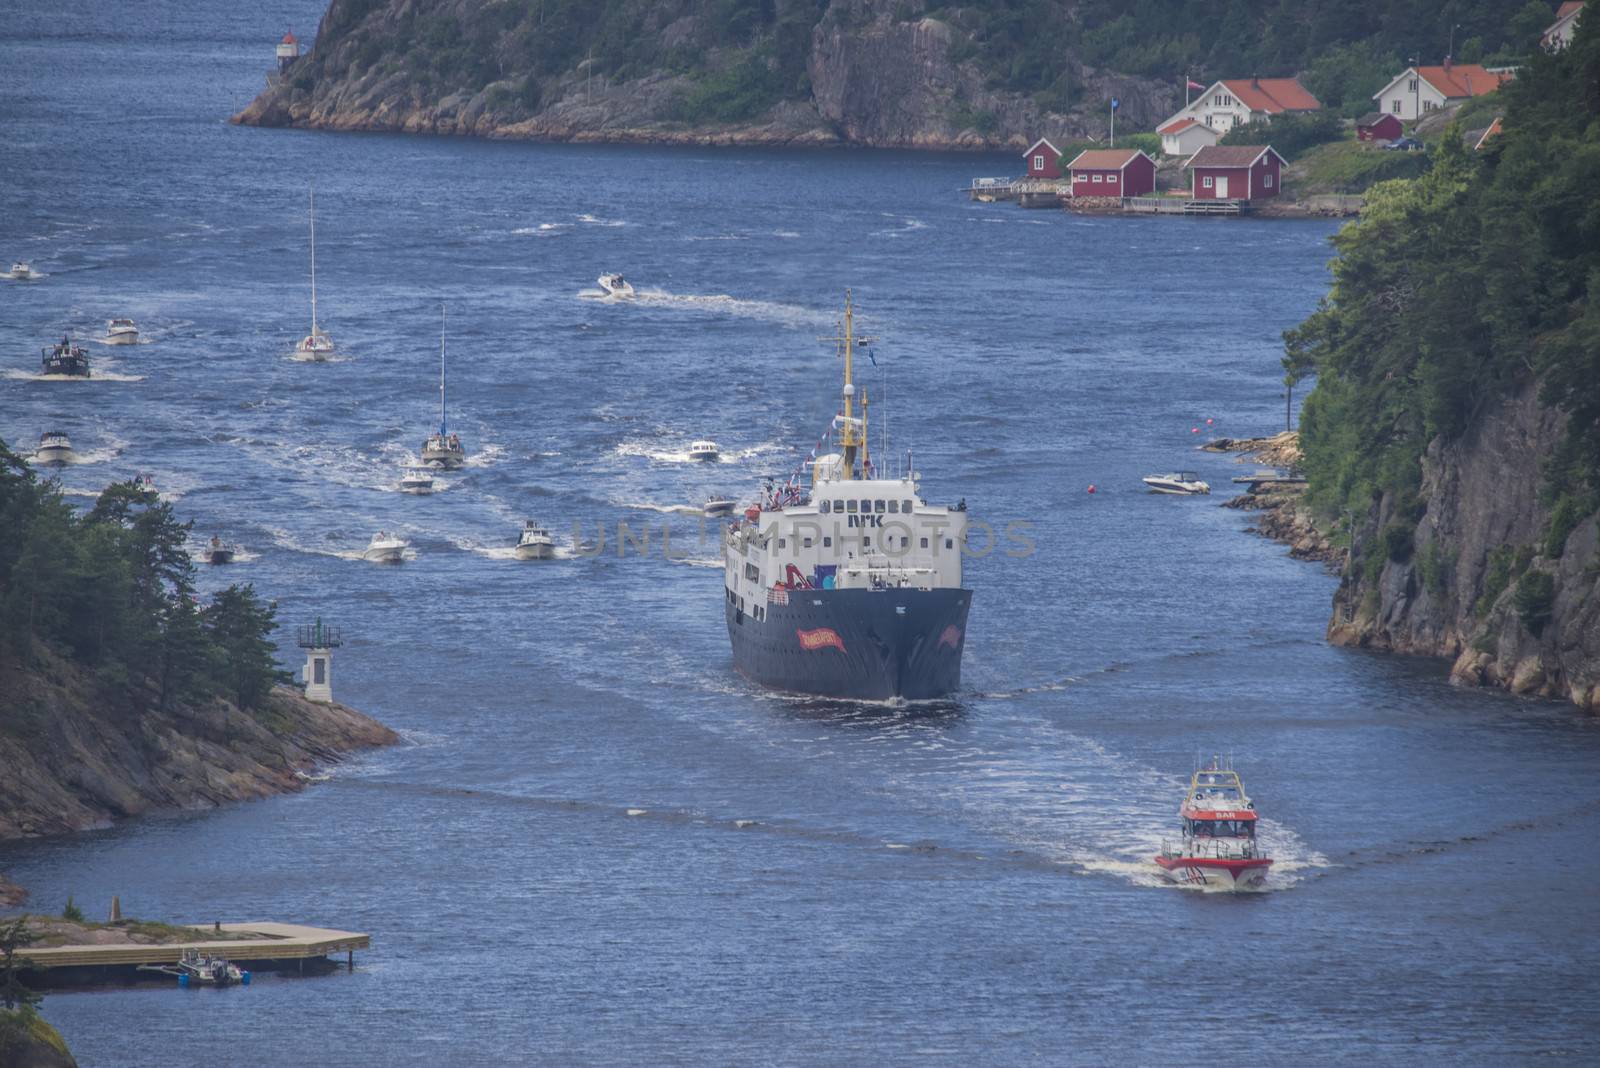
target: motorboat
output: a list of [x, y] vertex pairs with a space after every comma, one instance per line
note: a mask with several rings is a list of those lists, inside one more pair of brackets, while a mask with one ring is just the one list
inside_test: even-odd
[[1154, 859], [1168, 879], [1179, 884], [1232, 890], [1260, 888], [1273, 862], [1258, 845], [1257, 832], [1259, 817], [1250, 798], [1245, 793], [1237, 772], [1214, 756], [1209, 763], [1195, 772], [1179, 813], [1182, 823], [1181, 840], [1164, 842], [1161, 851]]
[[5, 275], [8, 279], [22, 281], [31, 280], [34, 275], [30, 264], [23, 261], [18, 261], [13, 263], [10, 269]]
[[711, 462], [717, 460], [720, 454], [718, 446], [715, 442], [707, 440], [699, 440], [691, 443], [688, 452], [690, 460]]
[[237, 551], [236, 547], [225, 544], [218, 535], [214, 535], [206, 546], [204, 557], [206, 563], [214, 565], [228, 564], [233, 562]]
[[139, 332], [134, 320], [127, 318], [115, 318], [108, 321], [105, 342], [110, 345], [128, 345], [137, 344], [139, 339]]
[[74, 458], [74, 451], [68, 435], [63, 431], [51, 430], [41, 435], [39, 444], [34, 455], [36, 461], [43, 464], [66, 464]]
[[43, 373], [47, 375], [56, 375], [87, 378], [91, 376], [88, 355], [82, 347], [71, 342], [69, 337], [64, 335], [60, 343], [41, 349]]
[[381, 563], [401, 563], [407, 543], [402, 539], [385, 531], [380, 530], [372, 538], [363, 554], [365, 560]]
[[149, 964], [139, 965], [137, 970], [163, 973], [177, 978], [180, 986], [186, 987], [203, 985], [221, 987], [235, 984], [248, 985], [251, 980], [251, 973], [240, 968], [225, 958], [201, 952], [197, 949], [190, 948], [183, 950], [180, 960], [174, 964]]
[[320, 329], [317, 319], [317, 307], [315, 266], [316, 256], [315, 233], [314, 194], [313, 188], [310, 192], [310, 257], [311, 313], [310, 333], [299, 341], [294, 350], [296, 357], [313, 362], [324, 362], [336, 353], [332, 338]]
[[457, 434], [449, 431], [447, 421], [446, 394], [446, 370], [445, 309], [441, 304], [441, 347], [440, 354], [439, 419], [438, 430], [426, 439], [421, 450], [421, 457], [424, 463], [439, 465], [440, 469], [453, 470], [462, 467], [466, 460], [466, 452]]
[[636, 295], [634, 288], [620, 273], [607, 273], [599, 276], [597, 283], [604, 294], [611, 297], [628, 298]]
[[1194, 495], [1210, 493], [1210, 486], [1196, 473], [1187, 471], [1143, 477], [1142, 481], [1154, 492], [1175, 495]]
[[522, 528], [515, 550], [515, 555], [519, 560], [549, 559], [554, 555], [555, 543], [548, 529], [536, 525], [532, 520], [527, 520]]
[[733, 499], [721, 498], [714, 495], [708, 497], [703, 507], [703, 514], [709, 517], [720, 517], [731, 516], [736, 508], [736, 503]]
[[132, 481], [136, 489], [154, 494], [158, 493], [153, 477], [146, 473], [138, 473]]
[[413, 465], [407, 467], [399, 482], [399, 487], [402, 492], [417, 495], [431, 494], [434, 489], [433, 467]]

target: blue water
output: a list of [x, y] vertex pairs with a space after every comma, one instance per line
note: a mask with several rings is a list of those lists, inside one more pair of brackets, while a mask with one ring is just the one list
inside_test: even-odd
[[[1255, 435], [1282, 425], [1280, 336], [1326, 291], [1329, 222], [1088, 218], [966, 202], [956, 191], [973, 175], [1010, 173], [1016, 160], [932, 155], [554, 146], [232, 128], [223, 120], [253, 95], [285, 25], [309, 37], [317, 0], [167, 0], [130, 6], [67, 1], [0, 11], [0, 258], [32, 260], [44, 279], [0, 285], [0, 436], [17, 445], [65, 428], [87, 460], [61, 475], [76, 500], [141, 470], [198, 526], [244, 544], [243, 562], [202, 582], [253, 581], [293, 624], [323, 615], [344, 628], [335, 693], [405, 732], [406, 746], [362, 757], [300, 795], [208, 812], [161, 815], [78, 836], [0, 846], [0, 864], [51, 910], [71, 895], [94, 914], [117, 892], [131, 913], [173, 920], [272, 918], [372, 932], [355, 972], [215, 993], [154, 988], [51, 995], [43, 1007], [86, 1066], [342, 1063], [744, 1064], [1126, 1062], [1227, 1057], [1251, 1063], [1598, 1058], [1594, 823], [1600, 731], [1566, 706], [1451, 689], [1441, 665], [1329, 648], [1322, 637], [1335, 579], [1243, 531], [1249, 519], [1210, 500], [1149, 497], [1139, 475], [1192, 466], [1222, 489], [1237, 467], [1191, 448], [1204, 434]], [[824, 343], [847, 285], [874, 334], [893, 452], [912, 448], [930, 500], [968, 499], [976, 519], [1033, 523], [1031, 555], [976, 558], [963, 693], [911, 710], [795, 701], [758, 692], [731, 671], [715, 546], [679, 508], [793, 468], [831, 414], [838, 364]], [[1267, 893], [1224, 897], [1161, 887], [1148, 857], [1167, 833], [1196, 753], [1232, 753], [1261, 809], [1277, 864]], [[473, 460], [431, 499], [401, 496], [393, 484], [435, 417], [439, 304], [448, 305], [453, 417]], [[94, 381], [36, 382], [37, 348], [67, 329], [92, 338], [120, 314], [139, 320], [147, 345], [93, 349]], [[348, 358], [322, 366], [285, 358], [308, 324], [305, 201], [317, 185], [320, 316]], [[567, 551], [545, 565], [515, 563], [505, 550], [527, 516], [554, 527]], [[413, 559], [387, 569], [354, 558], [379, 526], [409, 537]], [[646, 295], [627, 306], [578, 296], [604, 270], [624, 271]], [[726, 462], [709, 469], [681, 457], [703, 435], [722, 443]], [[651, 553], [616, 556], [618, 523], [651, 533]], [[606, 530], [603, 556], [572, 551]]]

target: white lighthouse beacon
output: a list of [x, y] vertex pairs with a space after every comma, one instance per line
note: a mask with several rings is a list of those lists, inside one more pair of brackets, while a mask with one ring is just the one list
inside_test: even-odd
[[301, 626], [298, 631], [298, 646], [306, 650], [306, 660], [303, 670], [305, 695], [308, 700], [320, 703], [333, 703], [331, 688], [331, 650], [342, 645], [342, 639], [338, 628], [326, 626], [319, 617], [314, 624]]
[[300, 43], [291, 31], [286, 33], [276, 48], [276, 52], [278, 73], [282, 73], [300, 57]]

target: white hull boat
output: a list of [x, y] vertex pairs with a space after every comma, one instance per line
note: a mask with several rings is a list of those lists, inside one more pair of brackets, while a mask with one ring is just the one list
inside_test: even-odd
[[715, 442], [706, 440], [692, 442], [688, 451], [689, 458], [696, 461], [709, 462], [715, 461], [719, 458], [720, 452], [719, 448]]
[[431, 469], [424, 467], [411, 467], [406, 470], [399, 483], [399, 487], [402, 492], [415, 495], [422, 495], [431, 494], [435, 487]]
[[33, 276], [31, 265], [25, 262], [18, 262], [13, 264], [5, 276], [10, 280], [23, 281], [31, 280]]
[[139, 339], [139, 332], [134, 320], [123, 318], [109, 320], [107, 327], [105, 343], [109, 345], [128, 345], [137, 344]]
[[407, 545], [406, 541], [381, 530], [372, 538], [363, 554], [364, 559], [377, 563], [401, 563]]
[[634, 288], [620, 273], [609, 273], [600, 275], [596, 283], [607, 297], [627, 298], [636, 296]]
[[720, 517], [731, 516], [736, 508], [736, 502], [730, 499], [712, 497], [707, 499], [703, 507], [703, 513], [708, 517]]
[[1194, 472], [1179, 472], [1143, 477], [1142, 482], [1153, 492], [1174, 495], [1201, 495], [1210, 493], [1210, 486]]
[[311, 313], [310, 333], [295, 346], [294, 353], [297, 358], [312, 362], [324, 362], [335, 354], [335, 346], [332, 340], [318, 325], [317, 316], [315, 224], [314, 188], [310, 192], [310, 267]]
[[439, 428], [425, 440], [421, 450], [421, 458], [424, 463], [434, 465], [446, 470], [454, 470], [464, 466], [466, 459], [466, 452], [458, 436], [448, 430], [446, 401], [447, 397], [445, 330], [444, 326], [445, 310], [441, 304], [441, 332], [439, 406]]
[[69, 438], [64, 432], [50, 431], [42, 435], [34, 459], [41, 464], [64, 464], [71, 461], [75, 454]]
[[543, 560], [553, 558], [555, 546], [554, 540], [547, 529], [535, 525], [532, 521], [528, 521], [521, 532], [514, 552], [518, 560]]
[[1252, 801], [1245, 793], [1237, 773], [1215, 757], [1209, 764], [1194, 773], [1188, 793], [1179, 808], [1183, 834], [1177, 842], [1164, 842], [1161, 852], [1154, 858], [1168, 880], [1183, 885], [1229, 891], [1261, 888], [1274, 861], [1266, 855], [1256, 836], [1259, 818]]
[[204, 555], [205, 561], [214, 566], [233, 563], [238, 549], [221, 541], [220, 536], [214, 536], [207, 545]]

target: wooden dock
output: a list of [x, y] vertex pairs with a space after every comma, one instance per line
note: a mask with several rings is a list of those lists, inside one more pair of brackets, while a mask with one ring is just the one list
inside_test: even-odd
[[1015, 180], [1010, 178], [974, 178], [967, 190], [969, 200], [987, 202], [1010, 200], [1016, 199]]
[[1123, 199], [1123, 211], [1133, 213], [1199, 215], [1241, 215], [1247, 210], [1246, 202], [1234, 200], [1197, 200], [1172, 197], [1129, 197]]
[[370, 936], [366, 934], [275, 922], [221, 923], [221, 931], [260, 937], [237, 939], [204, 939], [204, 933], [216, 927], [210, 924], [195, 925], [197, 940], [162, 944], [84, 944], [49, 947], [23, 947], [16, 954], [43, 969], [80, 968], [116, 968], [177, 963], [187, 950], [224, 957], [233, 962], [253, 961], [302, 962], [344, 952], [352, 968], [354, 950], [370, 948]]

